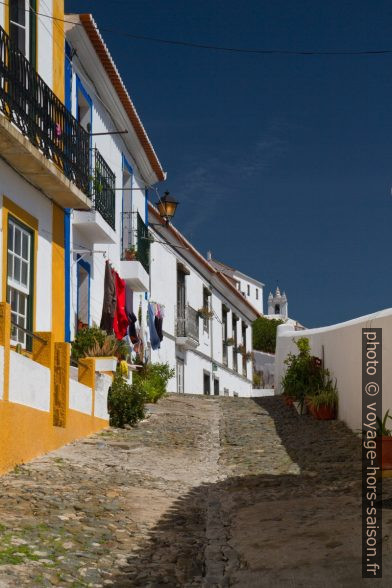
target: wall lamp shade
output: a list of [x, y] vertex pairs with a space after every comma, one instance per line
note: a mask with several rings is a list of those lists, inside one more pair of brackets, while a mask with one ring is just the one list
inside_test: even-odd
[[167, 225], [175, 215], [176, 209], [179, 203], [166, 191], [161, 199], [156, 204], [156, 208], [157, 206], [160, 216], [166, 221]]

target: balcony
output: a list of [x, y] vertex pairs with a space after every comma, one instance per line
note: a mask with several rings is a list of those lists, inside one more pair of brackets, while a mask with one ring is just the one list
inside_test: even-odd
[[199, 315], [198, 311], [187, 305], [181, 309], [177, 306], [176, 331], [176, 342], [177, 346], [187, 349], [195, 349], [199, 344]]
[[90, 137], [43, 80], [22, 53], [14, 47], [4, 29], [0, 26], [0, 114], [0, 155], [6, 161], [21, 175], [34, 186], [48, 195], [60, 206], [88, 210], [91, 205], [89, 194], [89, 177]]
[[121, 276], [126, 282], [131, 289], [137, 292], [145, 292], [149, 290], [150, 245], [151, 241], [148, 231], [148, 227], [146, 226], [138, 212], [123, 212], [123, 230], [124, 234], [123, 241], [125, 245], [124, 258], [120, 263], [120, 270]]
[[115, 175], [96, 147], [93, 151], [94, 167], [92, 171], [90, 186], [92, 198], [92, 208], [89, 212], [81, 211], [74, 211], [73, 223], [79, 230], [91, 243], [116, 243], [115, 224]]

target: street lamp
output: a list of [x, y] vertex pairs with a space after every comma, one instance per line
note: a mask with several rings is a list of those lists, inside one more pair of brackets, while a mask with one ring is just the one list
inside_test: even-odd
[[160, 215], [165, 221], [166, 225], [170, 223], [171, 219], [174, 217], [177, 207], [179, 203], [171, 196], [167, 190], [163, 196], [156, 204]]

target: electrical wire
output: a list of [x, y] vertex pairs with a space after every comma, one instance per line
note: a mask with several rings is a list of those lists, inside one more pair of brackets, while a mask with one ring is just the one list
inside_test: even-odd
[[[104, 27], [100, 27], [100, 31], [131, 39], [161, 44], [207, 50], [217, 52], [221, 52], [245, 54], [292, 56], [368, 56], [387, 55], [392, 54], [392, 49], [380, 49], [372, 50], [362, 49], [344, 50], [340, 49], [320, 50], [297, 50], [275, 49], [255, 49], [230, 46], [224, 46], [184, 41], [144, 35], [138, 35]], [[75, 22], [45, 14], [36, 11], [37, 15], [56, 21], [83, 27], [83, 23]], [[8, 2], [0, 1], [1, 5], [8, 6]], [[29, 9], [24, 10], [29, 12]]]

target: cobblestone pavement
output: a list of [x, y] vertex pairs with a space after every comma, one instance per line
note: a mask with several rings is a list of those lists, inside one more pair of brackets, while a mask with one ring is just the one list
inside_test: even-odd
[[[150, 418], [131, 430], [110, 430], [72, 444], [18, 468], [0, 479], [0, 587], [31, 586], [102, 587], [160, 586], [316, 587], [355, 587], [373, 582], [361, 580], [360, 526], [361, 518], [360, 448], [358, 439], [339, 422], [317, 422], [284, 406], [280, 398], [270, 397], [256, 401], [244, 399], [169, 396], [152, 407]], [[389, 535], [392, 523], [392, 512], [384, 509], [384, 579], [376, 583], [381, 586], [392, 586], [392, 562]], [[384, 485], [386, 496], [392, 497], [392, 490], [388, 479]]]

